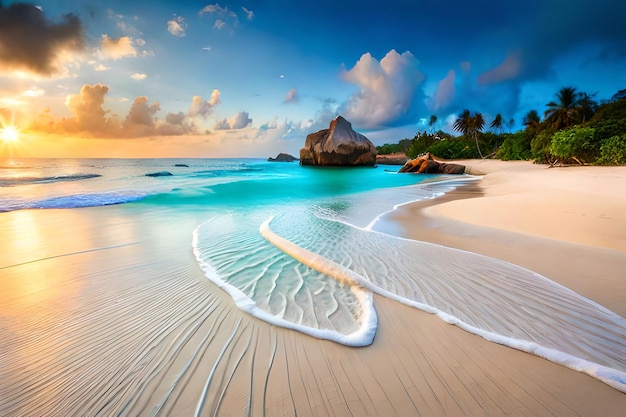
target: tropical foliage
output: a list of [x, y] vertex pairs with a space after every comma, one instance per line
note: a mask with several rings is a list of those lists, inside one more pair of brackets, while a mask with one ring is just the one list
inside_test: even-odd
[[394, 145], [386, 144], [379, 148], [379, 153], [404, 152], [412, 158], [427, 152], [441, 158], [451, 159], [497, 157], [503, 160], [526, 160], [533, 159], [536, 163], [563, 164], [592, 164], [613, 165], [626, 164], [626, 89], [620, 90], [608, 100], [597, 102], [594, 94], [589, 94], [568, 86], [560, 89], [555, 95], [555, 99], [546, 104], [543, 120], [537, 110], [530, 110], [522, 120], [523, 130], [511, 133], [503, 133], [506, 126], [510, 130], [513, 119], [507, 122], [499, 112], [489, 123], [490, 132], [483, 132], [486, 122], [482, 114], [465, 109], [457, 115], [452, 128], [461, 134], [457, 138], [440, 130], [432, 134], [438, 116], [432, 115], [428, 121], [429, 131], [418, 132], [413, 139], [405, 139]]
[[479, 145], [478, 137], [484, 127], [485, 121], [481, 113], [475, 112], [472, 116], [470, 110], [466, 109], [458, 115], [453, 127], [455, 131], [461, 132], [463, 135], [471, 137], [475, 141], [476, 147], [481, 158], [483, 158], [483, 155]]

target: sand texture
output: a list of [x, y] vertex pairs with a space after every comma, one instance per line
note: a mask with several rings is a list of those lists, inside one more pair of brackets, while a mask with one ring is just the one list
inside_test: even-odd
[[[485, 340], [422, 311], [374, 294], [379, 327], [371, 347], [352, 348], [271, 325], [239, 310], [228, 295], [207, 279], [192, 254], [191, 235], [203, 217], [176, 218], [175, 213], [132, 210], [120, 206], [69, 210], [28, 210], [0, 213], [0, 416], [106, 416], [111, 415], [216, 416], [506, 416], [620, 416], [626, 408], [626, 395], [596, 379], [541, 358]], [[626, 313], [626, 207], [625, 202], [626, 168], [547, 168], [526, 163], [505, 163], [498, 161], [464, 161], [472, 171], [487, 174], [481, 181], [435, 200], [404, 206], [384, 218], [377, 228], [400, 236], [437, 243], [509, 261], [539, 273], [624, 317]]]

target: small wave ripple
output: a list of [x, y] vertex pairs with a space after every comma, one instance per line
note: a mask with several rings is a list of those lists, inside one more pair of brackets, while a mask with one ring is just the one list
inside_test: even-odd
[[534, 354], [594, 377], [626, 393], [626, 364], [623, 356], [626, 351], [626, 320], [596, 303], [538, 274], [513, 264], [476, 254], [427, 243], [398, 238], [351, 225], [344, 222], [318, 216], [311, 212], [297, 214], [292, 211], [275, 217], [266, 226], [272, 233], [264, 235], [274, 244], [289, 254], [294, 246], [314, 253], [319, 257], [350, 270], [367, 281], [362, 284], [367, 288], [382, 295], [437, 315], [446, 321], [491, 341]]

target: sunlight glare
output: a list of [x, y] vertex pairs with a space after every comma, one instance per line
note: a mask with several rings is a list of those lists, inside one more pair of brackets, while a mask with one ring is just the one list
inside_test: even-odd
[[0, 135], [0, 139], [4, 142], [17, 142], [19, 138], [18, 132], [17, 128], [16, 128], [12, 126], [7, 126], [9, 127], [4, 127], [1, 131]]

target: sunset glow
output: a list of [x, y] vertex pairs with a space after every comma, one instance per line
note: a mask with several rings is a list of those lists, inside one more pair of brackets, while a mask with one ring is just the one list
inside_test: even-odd
[[[0, 3], [0, 21], [10, 21], [12, 25], [0, 25], [0, 43], [12, 46], [0, 53], [0, 144], [23, 144], [21, 151], [39, 157], [182, 157], [267, 157], [282, 152], [297, 154], [308, 134], [326, 128], [334, 117], [341, 114], [376, 145], [412, 138], [420, 130], [442, 130], [452, 134], [455, 116], [465, 108], [482, 113], [488, 122], [500, 113], [511, 132], [524, 128], [523, 119], [530, 109], [542, 113], [559, 88], [570, 85], [603, 101], [625, 87], [626, 45], [621, 21], [626, 3], [603, 9], [590, 0], [577, 1], [577, 13], [567, 18], [552, 2], [531, 1], [519, 11], [506, 2], [480, 2], [475, 6], [459, 0], [445, 6], [440, 2], [391, 0], [382, 9], [376, 2], [344, 1], [341, 6], [352, 14], [323, 12], [335, 8], [334, 0], [275, 2], [121, 2], [95, 9], [89, 1], [41, 0], [36, 5], [16, 0]], [[317, 28], [313, 33], [301, 29], [310, 25]], [[428, 122], [431, 116], [438, 116], [432, 127]], [[37, 48], [32, 48], [31, 39], [38, 39]]]
[[18, 130], [17, 128], [13, 126], [8, 126], [10, 127], [5, 127], [0, 130], [0, 138], [3, 142], [8, 143], [17, 142], [19, 139], [19, 135]]

